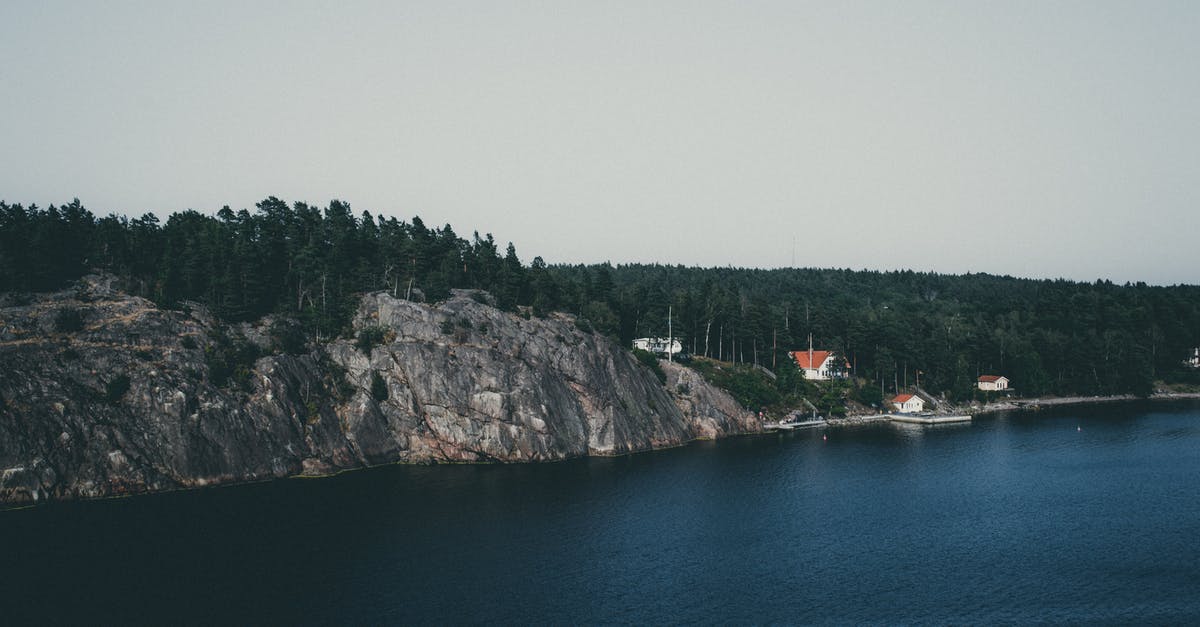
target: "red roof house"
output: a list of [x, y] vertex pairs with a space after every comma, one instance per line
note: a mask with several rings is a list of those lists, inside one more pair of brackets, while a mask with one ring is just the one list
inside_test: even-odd
[[899, 394], [893, 398], [891, 402], [896, 406], [898, 412], [903, 413], [916, 413], [924, 410], [924, 400], [918, 396], [913, 394]]

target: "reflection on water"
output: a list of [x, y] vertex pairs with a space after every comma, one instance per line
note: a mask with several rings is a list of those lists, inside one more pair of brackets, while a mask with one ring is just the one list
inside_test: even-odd
[[536, 465], [387, 467], [320, 480], [299, 480], [0, 513], [2, 606], [12, 622], [160, 623], [733, 622], [1194, 622], [1200, 618], [1200, 544], [1200, 404], [1180, 403], [1066, 408], [980, 417], [971, 424], [933, 426], [882, 424], [731, 439], [647, 454]]

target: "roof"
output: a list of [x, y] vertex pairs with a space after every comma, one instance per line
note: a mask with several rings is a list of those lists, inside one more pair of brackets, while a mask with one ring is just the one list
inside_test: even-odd
[[895, 396], [892, 400], [893, 403], [905, 403], [914, 398], [916, 398], [916, 395], [910, 394], [902, 394]]
[[1005, 379], [1007, 378], [1002, 376], [996, 375], [983, 375], [978, 377], [978, 382], [995, 382], [1001, 379]]
[[792, 353], [793, 357], [801, 369], [819, 369], [822, 364], [827, 360], [831, 353], [830, 351], [820, 351], [816, 350], [812, 351], [812, 363], [816, 365], [810, 365], [809, 358], [809, 352], [806, 350], [797, 350]]

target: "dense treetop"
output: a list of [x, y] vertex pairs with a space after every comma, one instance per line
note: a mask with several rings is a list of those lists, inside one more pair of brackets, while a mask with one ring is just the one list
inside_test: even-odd
[[788, 351], [807, 349], [809, 333], [817, 349], [836, 350], [851, 362], [853, 375], [891, 393], [920, 381], [922, 389], [962, 399], [971, 395], [979, 374], [1002, 374], [1024, 395], [1148, 393], [1154, 380], [1195, 381], [1197, 374], [1182, 364], [1200, 342], [1200, 286], [1155, 287], [1143, 284], [1083, 283], [1061, 280], [1030, 280], [979, 274], [954, 276], [929, 273], [801, 269], [692, 268], [655, 265], [554, 267], [554, 279], [565, 285], [580, 285], [595, 298], [577, 307], [591, 319], [608, 321], [622, 338], [666, 334], [669, 305], [676, 337], [682, 338], [688, 351], [728, 361], [751, 362], [779, 371]]
[[171, 308], [186, 299], [204, 302], [221, 318], [231, 321], [253, 320], [271, 312], [295, 316], [314, 337], [328, 337], [344, 331], [362, 292], [386, 289], [398, 295], [443, 299], [452, 287], [488, 288], [505, 309], [533, 302], [528, 291], [533, 284], [546, 293], [546, 265], [537, 258], [529, 269], [521, 264], [511, 243], [502, 254], [491, 236], [465, 241], [448, 226], [430, 229], [417, 217], [409, 223], [392, 218], [376, 218], [367, 211], [356, 217], [348, 204], [335, 200], [323, 209], [299, 203], [290, 206], [273, 196], [257, 204], [256, 211], [222, 209], [214, 216], [190, 210], [172, 214], [163, 225], [152, 213], [133, 220], [114, 215], [97, 219], [76, 200], [68, 205], [43, 209], [0, 203], [0, 291], [53, 289], [93, 268], [103, 268], [129, 280], [130, 290]]
[[979, 374], [1004, 374], [1023, 394], [1148, 392], [1153, 380], [1194, 380], [1195, 374], [1182, 363], [1200, 341], [1200, 287], [1020, 279], [980, 274], [953, 276], [928, 273], [801, 269], [770, 270], [610, 264], [547, 267], [540, 257], [524, 266], [510, 243], [502, 253], [492, 236], [461, 238], [449, 225], [430, 229], [417, 217], [408, 222], [352, 212], [348, 204], [336, 200], [323, 208], [269, 198], [252, 211], [223, 208], [214, 216], [190, 210], [173, 214], [162, 224], [152, 213], [132, 220], [114, 215], [98, 218], [78, 202], [45, 209], [0, 203], [0, 292], [53, 290], [93, 269], [106, 269], [124, 278], [130, 290], [170, 308], [185, 300], [201, 301], [227, 321], [253, 320], [271, 312], [294, 317], [312, 340], [345, 334], [360, 293], [383, 289], [401, 297], [441, 300], [453, 288], [487, 288], [505, 310], [527, 305], [536, 316], [557, 309], [577, 314], [582, 322], [627, 344], [633, 337], [667, 335], [669, 306], [673, 331], [690, 353], [762, 366], [793, 379], [786, 352], [806, 347], [810, 333], [817, 348], [836, 350], [850, 360], [858, 389], [891, 391], [920, 380], [926, 390], [965, 398]]

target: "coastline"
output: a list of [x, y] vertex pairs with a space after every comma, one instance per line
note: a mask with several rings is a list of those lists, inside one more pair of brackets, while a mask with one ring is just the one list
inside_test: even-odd
[[1085, 396], [1059, 397], [1044, 397], [1028, 399], [1012, 399], [1007, 401], [986, 404], [977, 409], [968, 408], [973, 415], [996, 413], [1017, 410], [1037, 410], [1045, 407], [1139, 401], [1186, 400], [1195, 400], [1200, 399], [1200, 393], [1192, 392], [1162, 392], [1146, 397], [1140, 397], [1133, 395]]
[[[1200, 392], [1161, 392], [1148, 397], [1140, 397], [1133, 395], [1042, 397], [1027, 399], [1015, 399], [978, 406], [956, 406], [946, 405], [944, 409], [933, 413], [931, 417], [963, 415], [978, 416], [1009, 411], [1034, 411], [1048, 407], [1142, 401], [1200, 400]], [[840, 418], [831, 418], [816, 427], [844, 427], [892, 421], [891, 415], [886, 413], [863, 413], [850, 415]], [[762, 433], [772, 433], [776, 430], [767, 428]]]

